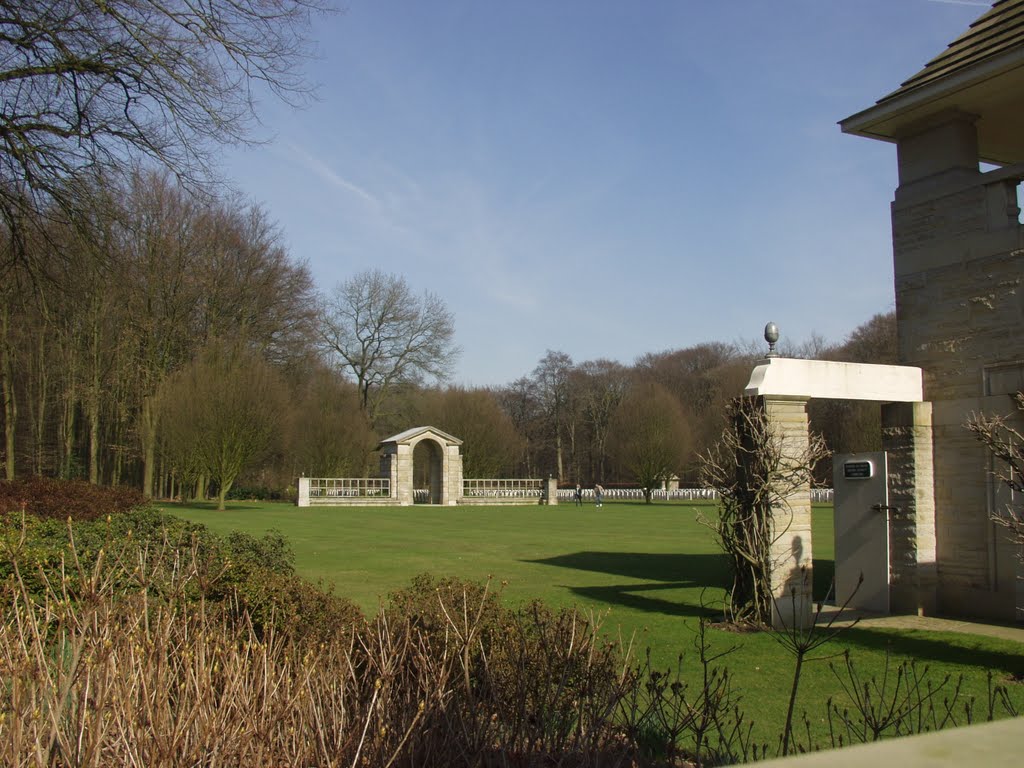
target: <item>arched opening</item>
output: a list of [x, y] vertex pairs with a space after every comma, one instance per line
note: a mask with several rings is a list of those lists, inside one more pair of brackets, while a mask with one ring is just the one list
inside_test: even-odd
[[423, 439], [413, 449], [413, 503], [438, 504], [442, 503], [442, 451], [438, 443], [431, 439]]

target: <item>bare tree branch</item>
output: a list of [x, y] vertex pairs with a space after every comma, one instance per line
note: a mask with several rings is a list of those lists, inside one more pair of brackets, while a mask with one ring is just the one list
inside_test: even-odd
[[[965, 425], [988, 450], [996, 463], [991, 473], [993, 478], [1011, 490], [1011, 501], [1002, 508], [993, 510], [990, 517], [993, 522], [1007, 529], [1012, 542], [1024, 548], [1024, 508], [1013, 497], [1024, 492], [1024, 437], [1019, 430], [1009, 425], [1009, 416], [982, 414], [973, 415]], [[1018, 391], [1012, 398], [1019, 415], [1024, 413], [1024, 393]], [[1024, 549], [1018, 551], [1018, 557], [1024, 561]]]
[[312, 15], [326, 11], [326, 0], [0, 0], [0, 217], [14, 234], [52, 206], [69, 211], [81, 208], [69, 182], [84, 175], [130, 170], [138, 161], [149, 161], [172, 171], [183, 181], [199, 182], [209, 177], [214, 166], [212, 150], [220, 144], [246, 142], [256, 116], [254, 88], [261, 87], [294, 104], [310, 95], [299, 68], [308, 53], [306, 35]]
[[383, 403], [394, 386], [407, 383], [419, 383], [427, 379], [442, 381], [447, 379], [459, 354], [459, 349], [453, 345], [454, 317], [441, 298], [428, 292], [417, 298], [403, 278], [376, 270], [361, 273], [338, 286], [333, 294], [325, 300], [320, 316], [320, 335], [323, 349], [354, 377], [359, 387], [361, 407], [372, 423], [377, 417]]

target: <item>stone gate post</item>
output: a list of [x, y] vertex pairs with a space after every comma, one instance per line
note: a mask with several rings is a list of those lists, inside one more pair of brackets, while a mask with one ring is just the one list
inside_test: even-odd
[[[811, 620], [813, 598], [810, 474], [796, 487], [789, 486], [786, 493], [773, 508], [772, 591], [774, 602], [772, 621], [774, 627], [806, 626]], [[807, 454], [809, 443], [807, 408], [807, 399], [796, 397], [763, 397], [759, 400], [769, 422], [782, 442], [783, 461], [798, 461]]]
[[890, 513], [890, 606], [893, 613], [916, 613], [920, 615], [934, 615], [936, 608], [937, 576], [932, 414], [932, 404], [928, 402], [914, 403], [890, 403], [882, 406], [882, 431], [883, 447], [888, 455], [888, 478]]

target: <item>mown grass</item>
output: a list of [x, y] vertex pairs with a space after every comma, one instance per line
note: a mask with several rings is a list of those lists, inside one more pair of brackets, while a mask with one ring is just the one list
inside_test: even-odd
[[[504, 584], [504, 598], [515, 603], [537, 598], [552, 606], [573, 606], [603, 614], [606, 632], [636, 637], [639, 647], [649, 647], [656, 666], [673, 667], [680, 653], [691, 651], [699, 617], [719, 618], [728, 570], [710, 531], [696, 520], [700, 514], [714, 514], [711, 505], [610, 503], [602, 507], [511, 507], [297, 508], [287, 504], [235, 503], [222, 513], [207, 505], [165, 505], [168, 512], [202, 523], [219, 532], [240, 530], [257, 536], [273, 528], [282, 531], [295, 549], [297, 572], [311, 579], [320, 579], [373, 614], [381, 598], [423, 572]], [[990, 671], [997, 682], [1024, 676], [1024, 645], [973, 635], [855, 627], [821, 649], [815, 656], [837, 656], [849, 650], [863, 677], [882, 676], [887, 664], [910, 659], [928, 667], [936, 685], [947, 675], [965, 677], [962, 696], [985, 700]], [[716, 629], [710, 635], [714, 649], [737, 648], [724, 662], [730, 667], [761, 739], [771, 741], [781, 730], [794, 667], [789, 654], [769, 633], [738, 634]], [[824, 732], [827, 699], [842, 692], [826, 660], [806, 665], [796, 712], [806, 711], [816, 733]], [[822, 595], [831, 575], [833, 546], [830, 507], [817, 507], [814, 518], [815, 591]], [[1009, 684], [1016, 709], [1024, 711], [1024, 685]], [[985, 717], [985, 707], [980, 705], [975, 717]]]

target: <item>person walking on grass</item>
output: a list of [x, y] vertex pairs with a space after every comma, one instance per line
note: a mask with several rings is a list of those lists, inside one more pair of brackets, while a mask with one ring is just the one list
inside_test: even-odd
[[595, 507], [603, 507], [603, 487], [599, 484], [595, 484], [594, 490], [595, 502]]
[[582, 489], [581, 485], [578, 482], [575, 487], [574, 497], [575, 501], [575, 506], [583, 506]]

